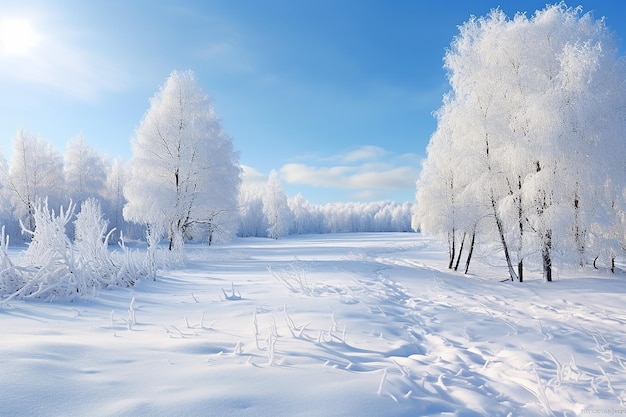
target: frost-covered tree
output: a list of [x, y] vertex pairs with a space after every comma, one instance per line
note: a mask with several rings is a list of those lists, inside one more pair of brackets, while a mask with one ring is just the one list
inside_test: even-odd
[[293, 227], [293, 233], [296, 234], [319, 233], [323, 233], [323, 219], [322, 214], [318, 207], [316, 207], [311, 204], [299, 193], [297, 195], [287, 201], [294, 218]]
[[267, 233], [269, 238], [277, 239], [288, 234], [293, 220], [293, 216], [288, 204], [288, 199], [282, 188], [280, 180], [276, 171], [272, 169], [267, 181], [262, 199], [263, 203], [263, 211], [268, 223]]
[[417, 183], [417, 208], [415, 215], [414, 228], [426, 233], [442, 236], [447, 240], [449, 257], [448, 267], [453, 268], [457, 253], [461, 233], [465, 231], [467, 227], [465, 216], [468, 214], [462, 205], [461, 194], [467, 184], [467, 175], [458, 171], [459, 155], [454, 147], [453, 135], [456, 133], [451, 126], [446, 123], [450, 112], [443, 112], [451, 108], [445, 106], [437, 115], [440, 122], [438, 129], [433, 135], [427, 149], [429, 157], [423, 164], [422, 171]]
[[263, 211], [263, 187], [246, 185], [242, 185], [239, 197], [239, 227], [237, 235], [241, 237], [267, 237], [268, 224]]
[[100, 200], [105, 188], [105, 184], [107, 173], [107, 165], [101, 155], [89, 145], [84, 135], [79, 134], [67, 143], [65, 156], [64, 167], [65, 184], [68, 197], [73, 201], [79, 204], [91, 197]]
[[233, 149], [232, 141], [224, 130], [211, 102], [197, 83], [193, 72], [173, 71], [160, 91], [150, 100], [150, 107], [140, 123], [133, 141], [133, 154], [130, 162], [131, 176], [125, 188], [127, 203], [124, 209], [124, 218], [138, 223], [158, 225], [167, 233], [170, 249], [181, 246], [191, 227], [200, 224], [208, 225], [215, 220], [214, 213], [224, 211], [235, 212], [240, 180], [240, 170], [237, 153]]
[[498, 8], [483, 18], [472, 18], [462, 26], [444, 60], [452, 89], [438, 113], [438, 127], [431, 139], [428, 157], [418, 184], [416, 220], [424, 229], [447, 234], [453, 253], [459, 227], [485, 235], [485, 241], [497, 241], [506, 261], [511, 279], [523, 279], [524, 259], [533, 258], [542, 263], [545, 279], [552, 280], [552, 266], [555, 254], [559, 254], [562, 262], [585, 264], [593, 232], [603, 229], [592, 219], [605, 218], [603, 224], [609, 227], [611, 215], [624, 187], [624, 162], [610, 155], [621, 146], [624, 120], [624, 62], [618, 57], [614, 39], [602, 21], [560, 3], [538, 11], [531, 17], [519, 13], [511, 20]]
[[63, 200], [64, 188], [63, 165], [63, 159], [60, 153], [54, 150], [48, 142], [21, 129], [14, 138], [12, 155], [9, 163], [5, 186], [9, 195], [15, 218], [23, 220], [28, 230], [34, 230], [35, 226], [34, 215], [35, 202], [39, 199], [47, 199], [50, 205], [60, 205]]
[[128, 177], [127, 173], [128, 169], [124, 163], [117, 157], [108, 168], [103, 195], [103, 207], [110, 225], [114, 230], [111, 240], [115, 241], [119, 239], [121, 233], [127, 234], [126, 224], [123, 215], [123, 209], [126, 202], [124, 195], [124, 188]]

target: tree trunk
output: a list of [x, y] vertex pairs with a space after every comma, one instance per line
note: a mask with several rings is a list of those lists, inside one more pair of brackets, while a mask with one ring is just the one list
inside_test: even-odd
[[518, 190], [519, 194], [518, 199], [518, 219], [519, 235], [518, 260], [518, 276], [519, 282], [523, 282], [523, 250], [524, 228], [523, 208], [522, 201], [522, 180], [521, 176], [518, 176]]
[[455, 248], [455, 231], [453, 227], [452, 232], [448, 234], [449, 246], [449, 260], [448, 269], [452, 269], [455, 258], [456, 249]]
[[546, 281], [551, 282], [552, 280], [552, 273], [551, 250], [551, 232], [552, 231], [548, 230], [545, 235], [542, 250], [543, 270]]
[[470, 263], [474, 248], [475, 240], [475, 236], [476, 234], [475, 229], [475, 227], [472, 233], [472, 237], [470, 243], [470, 247], [467, 259], [466, 258], [465, 271], [464, 273], [467, 274], [468, 272]]
[[457, 271], [459, 266], [460, 261], [464, 246], [464, 244], [466, 236], [466, 232], [464, 232], [461, 244], [454, 268], [455, 271]]
[[612, 256], [611, 259], [611, 272], [614, 273], [615, 273], [615, 256]]
[[574, 236], [579, 257], [579, 267], [582, 269], [585, 265], [585, 255], [586, 249], [585, 245], [586, 235], [586, 231], [581, 224], [578, 192], [575, 192], [573, 204], [574, 210]]
[[512, 281], [516, 281], [518, 278], [516, 273], [513, 267], [510, 255], [504, 234], [504, 230], [503, 228], [502, 221], [497, 213], [496, 202], [492, 194], [491, 199], [491, 203], [496, 223], [497, 228], [503, 249], [510, 277]]

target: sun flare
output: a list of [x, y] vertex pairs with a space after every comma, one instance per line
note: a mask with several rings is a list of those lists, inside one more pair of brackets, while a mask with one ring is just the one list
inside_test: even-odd
[[12, 55], [25, 55], [39, 43], [40, 37], [33, 27], [29, 20], [18, 18], [11, 18], [0, 21], [0, 51], [5, 54]]

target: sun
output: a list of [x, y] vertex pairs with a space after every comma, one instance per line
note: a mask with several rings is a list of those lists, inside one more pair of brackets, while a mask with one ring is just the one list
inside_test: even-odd
[[26, 54], [36, 46], [40, 40], [40, 36], [34, 29], [30, 21], [22, 18], [9, 18], [0, 21], [0, 51], [8, 55], [22, 55]]

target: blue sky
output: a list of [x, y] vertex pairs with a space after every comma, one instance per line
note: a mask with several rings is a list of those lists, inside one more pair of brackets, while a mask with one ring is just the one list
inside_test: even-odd
[[[449, 88], [441, 61], [459, 26], [472, 15], [482, 16], [498, 6], [511, 17], [517, 11], [534, 12], [548, 1], [470, 1], [268, 0], [142, 1], [138, 0], [42, 1], [23, 0], [19, 2], [0, 0], [0, 24], [8, 19], [21, 19], [31, 25], [35, 41], [20, 54], [0, 50], [0, 150], [7, 158], [17, 130], [23, 128], [47, 140], [64, 153], [66, 142], [81, 132], [99, 152], [128, 161], [131, 151], [130, 141], [151, 99], [173, 69], [194, 71], [202, 88], [210, 97], [239, 153], [249, 181], [263, 181], [272, 168], [280, 173], [283, 187], [290, 196], [300, 192], [312, 203], [383, 200], [413, 201], [418, 170], [435, 123], [431, 113], [440, 106], [442, 96]], [[580, 4], [598, 18], [605, 15], [608, 27], [616, 32], [623, 50], [626, 33], [626, 3], [613, 0], [588, 0]]]

